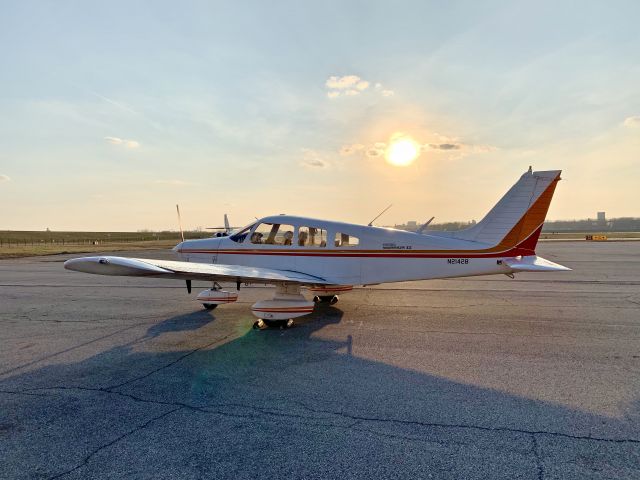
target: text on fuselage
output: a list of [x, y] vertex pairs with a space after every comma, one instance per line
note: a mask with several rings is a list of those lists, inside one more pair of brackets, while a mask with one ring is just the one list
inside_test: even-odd
[[469, 259], [467, 258], [451, 258], [447, 259], [447, 261], [448, 264], [467, 264], [469, 263]]

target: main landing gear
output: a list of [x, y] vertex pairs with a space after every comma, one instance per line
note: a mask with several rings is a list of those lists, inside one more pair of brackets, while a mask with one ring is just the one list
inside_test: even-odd
[[203, 306], [206, 310], [210, 311], [215, 309], [220, 304], [232, 303], [238, 300], [238, 294], [234, 292], [230, 292], [223, 290], [221, 286], [217, 282], [213, 282], [212, 288], [198, 293], [197, 299]]
[[327, 303], [331, 305], [333, 305], [338, 302], [339, 298], [338, 295], [318, 295], [313, 298], [314, 303]]
[[253, 328], [258, 329], [263, 329], [269, 327], [277, 327], [281, 329], [290, 328], [294, 325], [293, 319], [305, 315], [312, 313], [314, 308], [314, 303], [309, 301], [301, 294], [299, 285], [293, 285], [283, 284], [276, 286], [276, 291], [273, 299], [259, 301], [252, 305], [252, 313], [259, 319], [254, 323]]

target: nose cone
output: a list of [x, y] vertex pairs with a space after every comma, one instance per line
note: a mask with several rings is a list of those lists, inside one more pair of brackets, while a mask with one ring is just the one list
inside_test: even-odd
[[184, 248], [186, 242], [181, 242], [172, 248], [172, 251], [175, 253], [179, 260], [183, 260], [184, 257], [183, 256], [182, 252]]
[[177, 255], [180, 260], [189, 260], [193, 261], [194, 255], [204, 255], [217, 253], [216, 252], [222, 238], [208, 238], [202, 239], [186, 240], [178, 244], [172, 249]]

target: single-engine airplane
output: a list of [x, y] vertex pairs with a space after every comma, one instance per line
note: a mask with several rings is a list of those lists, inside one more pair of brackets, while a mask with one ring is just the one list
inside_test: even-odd
[[[239, 291], [242, 283], [274, 284], [276, 288], [274, 298], [257, 302], [250, 308], [257, 319], [253, 327], [262, 328], [271, 325], [291, 327], [294, 318], [309, 314], [314, 310], [314, 302], [336, 303], [339, 294], [350, 291], [356, 285], [496, 274], [505, 274], [512, 277], [514, 273], [566, 271], [571, 269], [536, 256], [535, 249], [557, 183], [560, 179], [560, 171], [532, 171], [530, 167], [479, 223], [461, 231], [434, 231], [422, 228], [421, 233], [280, 214], [262, 218], [225, 236], [183, 241], [173, 248], [180, 260], [175, 261], [109, 256], [99, 256], [70, 259], [63, 264], [66, 269], [95, 274], [177, 279], [185, 280], [190, 293], [192, 280], [213, 281], [212, 287], [198, 294], [197, 299], [207, 309], [237, 301], [238, 293], [221, 289], [219, 282], [235, 282]], [[312, 302], [302, 295], [300, 287], [307, 287], [315, 296]]]

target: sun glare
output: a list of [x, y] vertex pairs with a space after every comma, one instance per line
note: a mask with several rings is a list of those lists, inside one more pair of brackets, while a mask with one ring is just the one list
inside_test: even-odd
[[396, 139], [392, 139], [385, 153], [387, 162], [395, 166], [409, 166], [419, 155], [419, 144], [409, 137], [404, 136]]

